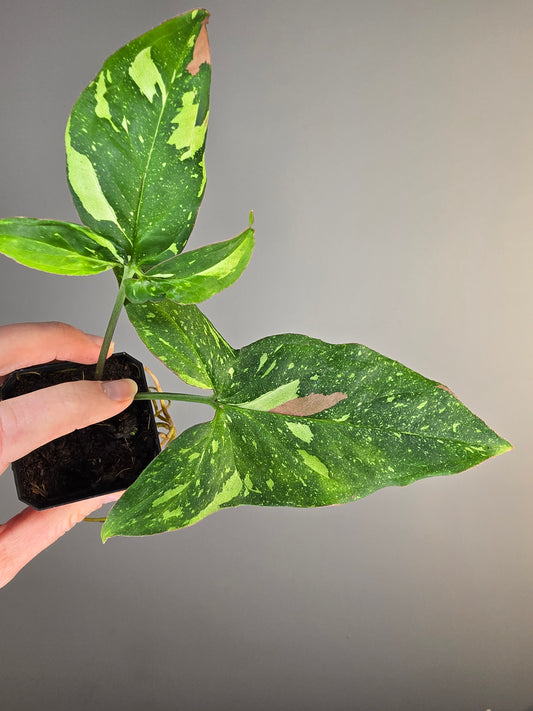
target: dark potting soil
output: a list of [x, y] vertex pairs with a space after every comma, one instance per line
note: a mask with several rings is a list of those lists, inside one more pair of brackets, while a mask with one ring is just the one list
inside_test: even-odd
[[[42, 509], [124, 489], [131, 485], [142, 471], [161, 450], [151, 401], [133, 402], [126, 410], [109, 419], [58, 438], [23, 457], [12, 464], [18, 495], [21, 500], [35, 508]], [[64, 382], [94, 378], [95, 365], [81, 365], [73, 363], [61, 362], [16, 371], [7, 378], [1, 390], [3, 400]], [[142, 364], [126, 354], [112, 355], [106, 362], [103, 380], [131, 378], [137, 382], [140, 391], [148, 391]]]

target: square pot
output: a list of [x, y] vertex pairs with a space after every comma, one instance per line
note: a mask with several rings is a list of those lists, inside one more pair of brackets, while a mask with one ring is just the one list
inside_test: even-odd
[[[20, 500], [36, 509], [44, 509], [125, 489], [133, 483], [144, 469], [162, 451], [151, 401], [134, 402], [124, 411], [109, 419], [58, 438], [31, 452], [12, 464], [18, 496]], [[1, 399], [7, 399], [60, 383], [94, 378], [95, 365], [85, 365], [68, 362], [55, 362], [49, 364], [21, 369], [10, 374], [0, 390]], [[130, 378], [137, 383], [140, 393], [148, 390], [143, 364], [125, 353], [118, 353], [109, 357], [106, 362], [103, 380]]]

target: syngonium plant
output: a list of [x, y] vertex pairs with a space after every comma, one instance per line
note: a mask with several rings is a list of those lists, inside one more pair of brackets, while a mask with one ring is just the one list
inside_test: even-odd
[[184, 252], [206, 187], [204, 153], [209, 110], [210, 58], [207, 31], [208, 11], [197, 9], [168, 21], [124, 46], [109, 58], [75, 104], [66, 129], [67, 172], [70, 189], [83, 226], [58, 221], [17, 218], [0, 220], [0, 251], [26, 266], [58, 274], [85, 275], [112, 269], [120, 285], [97, 367], [96, 379], [100, 379], [109, 344], [122, 306], [148, 349], [186, 383], [213, 394], [141, 393], [136, 397], [203, 402], [215, 410], [213, 419], [185, 430], [156, 457], [112, 509], [102, 529], [103, 540], [115, 535], [145, 535], [185, 527], [224, 507], [243, 505], [314, 507], [353, 501], [389, 485], [405, 485], [425, 477], [460, 472], [512, 447], [468, 410], [449, 389], [360, 344], [331, 344], [298, 334], [271, 335], [238, 350], [231, 347], [196, 305], [236, 281], [250, 260], [254, 238], [252, 223], [236, 238]]

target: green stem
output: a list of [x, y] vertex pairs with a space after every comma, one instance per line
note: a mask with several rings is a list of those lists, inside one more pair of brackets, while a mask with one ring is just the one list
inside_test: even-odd
[[171, 401], [176, 401], [195, 402], [209, 405], [215, 409], [218, 407], [214, 396], [203, 396], [183, 393], [161, 392], [140, 392], [135, 396], [134, 400], [148, 400]]
[[117, 297], [109, 320], [100, 352], [95, 372], [95, 380], [102, 380], [105, 363], [112, 339], [118, 320], [120, 314], [125, 301], [125, 285], [126, 279], [130, 277], [132, 272], [131, 268], [125, 266]]

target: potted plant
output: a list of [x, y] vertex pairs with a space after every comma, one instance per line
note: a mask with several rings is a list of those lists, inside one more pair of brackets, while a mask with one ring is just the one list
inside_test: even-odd
[[[195, 9], [140, 36], [112, 55], [76, 102], [66, 129], [67, 174], [71, 192], [83, 225], [18, 217], [0, 220], [0, 251], [24, 265], [56, 273], [85, 275], [113, 269], [119, 287], [96, 368], [82, 376], [101, 379], [117, 318], [123, 306], [142, 341], [166, 366], [188, 384], [198, 388], [198, 394], [138, 392], [133, 408], [150, 400], [202, 402], [214, 411], [212, 419], [185, 430], [159, 453], [152, 451], [124, 495], [115, 505], [102, 528], [102, 540], [115, 535], [146, 535], [187, 526], [224, 507], [244, 505], [313, 507], [353, 501], [386, 486], [407, 484], [424, 477], [460, 472], [512, 447], [465, 407], [449, 389], [364, 346], [356, 344], [332, 344], [297, 334], [270, 335], [237, 351], [230, 346], [196, 305], [232, 284], [247, 266], [253, 247], [252, 215], [247, 228], [233, 239], [184, 252], [205, 190], [204, 150], [209, 112], [210, 60], [206, 26], [208, 11]], [[138, 437], [142, 425], [126, 426], [126, 436]]]

